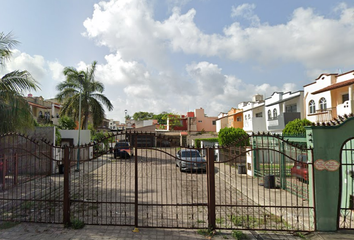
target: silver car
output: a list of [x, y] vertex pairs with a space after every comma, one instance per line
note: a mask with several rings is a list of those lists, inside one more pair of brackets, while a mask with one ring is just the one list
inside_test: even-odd
[[200, 170], [205, 171], [206, 169], [206, 160], [201, 156], [199, 151], [194, 149], [182, 149], [177, 152], [176, 157], [176, 166], [179, 167], [180, 171], [187, 171]]

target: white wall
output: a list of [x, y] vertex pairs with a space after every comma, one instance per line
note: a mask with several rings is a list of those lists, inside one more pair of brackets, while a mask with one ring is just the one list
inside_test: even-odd
[[[78, 130], [59, 130], [60, 134], [61, 134], [61, 138], [66, 138], [73, 139], [73, 142], [75, 146], [78, 144]], [[91, 140], [91, 134], [90, 130], [80, 130], [80, 145], [87, 144], [89, 144]]]

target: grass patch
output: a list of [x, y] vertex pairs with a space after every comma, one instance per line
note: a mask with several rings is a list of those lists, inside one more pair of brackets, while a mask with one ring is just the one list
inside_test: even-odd
[[206, 237], [213, 237], [215, 235], [215, 231], [214, 230], [204, 229], [198, 229], [197, 232], [199, 234]]
[[294, 235], [295, 236], [297, 236], [301, 238], [302, 239], [306, 239], [305, 235], [303, 233], [299, 232], [295, 232]]
[[85, 225], [83, 221], [79, 219], [74, 218], [70, 220], [72, 221], [71, 222], [70, 227], [74, 229], [82, 229]]
[[231, 215], [231, 219], [232, 223], [236, 226], [241, 226], [249, 228], [253, 228], [258, 226], [264, 223], [264, 220], [261, 218], [257, 218], [249, 215], [241, 216], [237, 216]]
[[216, 218], [216, 223], [219, 224], [223, 224], [224, 222], [224, 218]]
[[248, 239], [247, 235], [245, 234], [241, 231], [237, 230], [233, 230], [232, 233], [232, 237], [238, 240], [241, 240]]
[[0, 230], [8, 229], [13, 227], [21, 223], [19, 222], [15, 222], [7, 221], [3, 221], [5, 222], [1, 222], [0, 225]]
[[203, 220], [197, 220], [197, 222], [198, 224], [203, 223], [205, 223], [205, 221]]

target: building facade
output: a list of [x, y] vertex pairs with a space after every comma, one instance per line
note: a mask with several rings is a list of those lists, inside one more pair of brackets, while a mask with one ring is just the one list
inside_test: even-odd
[[348, 115], [354, 112], [353, 96], [354, 76], [354, 71], [350, 71], [342, 74], [321, 74], [314, 82], [304, 86], [305, 98], [305, 102], [306, 118], [313, 122], [325, 122], [346, 114]]

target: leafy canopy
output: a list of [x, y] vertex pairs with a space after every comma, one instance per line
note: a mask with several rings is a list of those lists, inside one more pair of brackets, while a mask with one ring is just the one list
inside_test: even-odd
[[[23, 71], [17, 70], [6, 74], [0, 78], [0, 133], [12, 132], [14, 131], [23, 132], [29, 128], [33, 128], [35, 124], [30, 107], [26, 100], [24, 98], [24, 91], [36, 91], [39, 87], [38, 83], [33, 78], [29, 72], [25, 70]], [[0, 31], [0, 66], [5, 66], [5, 60], [9, 59], [12, 53], [11, 50], [18, 42], [12, 39], [11, 33], [6, 35]]]
[[[89, 120], [92, 120], [94, 127], [100, 126], [105, 116], [104, 105], [109, 111], [113, 110], [113, 106], [109, 99], [104, 95], [102, 94], [104, 90], [104, 85], [95, 79], [95, 74], [97, 62], [95, 60], [91, 66], [84, 71], [78, 71], [72, 67], [65, 67], [63, 73], [67, 77], [65, 81], [58, 84], [57, 89], [59, 92], [56, 97], [62, 104], [61, 115], [65, 115], [73, 117], [77, 122], [81, 116], [81, 121], [80, 125], [82, 129], [87, 129]], [[79, 115], [80, 109], [80, 98], [81, 100], [81, 112]]]
[[222, 146], [232, 145], [237, 146], [245, 146], [249, 145], [249, 141], [248, 134], [242, 129], [240, 128], [226, 127], [222, 129], [219, 132], [218, 139], [219, 137], [219, 144]]
[[62, 116], [61, 118], [60, 116], [59, 123], [59, 127], [64, 130], [71, 130], [75, 129], [76, 125], [75, 121], [71, 118], [67, 116]]
[[312, 122], [306, 119], [295, 119], [295, 120], [288, 122], [282, 132], [284, 136], [285, 135], [302, 135], [306, 133], [305, 126], [308, 126], [312, 124]]

